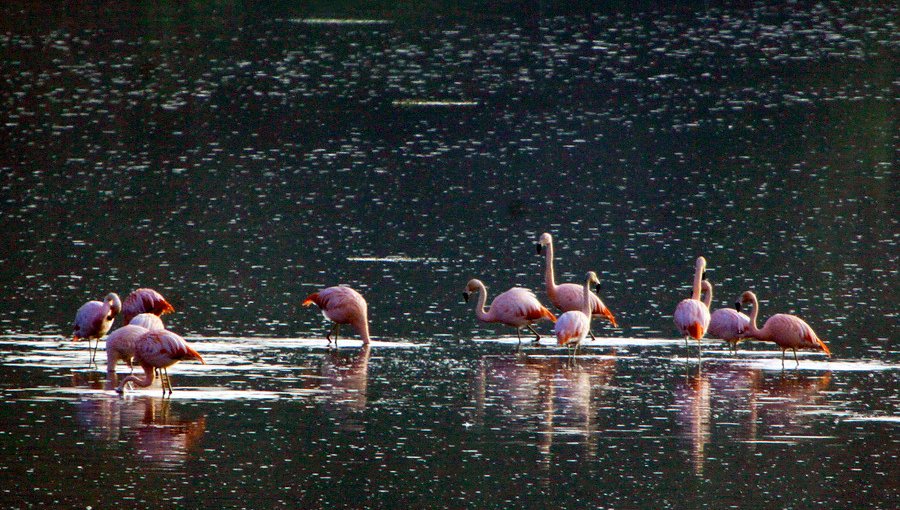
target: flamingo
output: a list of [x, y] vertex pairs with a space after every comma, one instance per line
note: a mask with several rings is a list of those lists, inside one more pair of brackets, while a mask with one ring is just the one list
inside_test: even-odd
[[335, 324], [326, 336], [329, 345], [331, 345], [331, 335], [334, 334], [334, 346], [337, 347], [337, 339], [341, 324], [350, 324], [361, 337], [364, 345], [370, 342], [367, 314], [367, 302], [358, 292], [349, 287], [343, 286], [333, 286], [309, 295], [303, 302], [302, 306], [309, 306], [314, 303], [322, 310], [323, 315]]
[[122, 311], [125, 324], [129, 324], [132, 318], [141, 313], [151, 313], [158, 316], [175, 311], [174, 307], [158, 292], [149, 288], [138, 288], [127, 296], [122, 306]]
[[132, 361], [135, 354], [135, 345], [139, 337], [151, 330], [140, 325], [130, 324], [116, 330], [107, 337], [106, 344], [107, 366], [107, 378], [114, 380], [116, 367], [119, 360], [124, 361], [133, 374], [133, 368]]
[[[572, 283], [555, 284], [553, 239], [550, 233], [543, 233], [540, 237], [535, 249], [539, 255], [546, 246], [546, 258], [545, 281], [546, 291], [550, 300], [556, 308], [563, 312], [582, 310], [582, 286]], [[589, 293], [592, 306], [592, 313], [596, 315], [603, 315], [612, 323], [613, 327], [618, 327], [615, 317], [598, 296], [599, 292], [599, 284], [596, 289], [597, 294]], [[587, 332], [592, 339], [596, 339], [592, 331]]]
[[[721, 308], [714, 311], [710, 314], [710, 320], [707, 332], [709, 336], [725, 340], [729, 345], [729, 349], [736, 352], [737, 348], [737, 343], [742, 339], [741, 335], [745, 332], [749, 322], [749, 317], [741, 312], [741, 308], [740, 303], [736, 303], [734, 308]], [[701, 284], [702, 289], [705, 294], [704, 304], [709, 308], [712, 298], [713, 291], [711, 283], [705, 280]]]
[[590, 331], [590, 324], [593, 306], [590, 298], [591, 294], [590, 287], [591, 282], [599, 285], [599, 280], [595, 272], [589, 271], [586, 275], [586, 281], [583, 288], [582, 309], [564, 312], [558, 319], [555, 325], [554, 329], [559, 345], [565, 345], [567, 348], [573, 346], [573, 355], [577, 354], [578, 347]]
[[[705, 258], [701, 256], [696, 259], [695, 266], [695, 271], [691, 298], [682, 300], [678, 304], [674, 313], [674, 321], [676, 326], [685, 338], [685, 342], [687, 346], [687, 338], [691, 337], [700, 341], [704, 335], [709, 325], [710, 319], [709, 309], [706, 303], [700, 301], [701, 291], [701, 283], [706, 265]], [[708, 296], [707, 302], [711, 302], [711, 296]]]
[[81, 306], [77, 312], [73, 327], [73, 341], [84, 339], [88, 340], [89, 348], [91, 340], [96, 340], [96, 344], [91, 351], [90, 364], [94, 366], [96, 351], [99, 345], [99, 341], [110, 329], [115, 317], [121, 312], [122, 304], [118, 295], [114, 293], [108, 293], [103, 302], [97, 301], [90, 301]]
[[532, 324], [537, 321], [544, 318], [556, 322], [556, 317], [546, 308], [541, 304], [530, 290], [516, 287], [508, 290], [498, 295], [494, 298], [488, 311], [483, 310], [487, 299], [487, 290], [483, 282], [477, 279], [471, 279], [462, 295], [467, 303], [472, 293], [480, 293], [475, 310], [476, 316], [480, 321], [492, 323], [498, 322], [515, 328], [521, 346], [521, 329], [526, 328], [536, 335], [534, 342], [540, 341], [540, 335], [533, 329]]
[[797, 357], [797, 349], [810, 349], [823, 352], [831, 358], [830, 348], [816, 334], [808, 324], [797, 316], [786, 314], [775, 314], [768, 319], [761, 330], [756, 325], [759, 309], [756, 295], [752, 291], [747, 291], [742, 294], [740, 303], [746, 304], [751, 302], [753, 309], [749, 319], [750, 323], [743, 336], [776, 343], [782, 350], [782, 364], [783, 368], [786, 350], [791, 349], [794, 354], [795, 361], [799, 367], [799, 361]]
[[180, 361], [197, 360], [204, 364], [205, 362], [198, 352], [188, 345], [186, 341], [178, 335], [166, 330], [160, 331], [149, 331], [140, 336], [134, 343], [134, 357], [144, 370], [144, 380], [132, 374], [122, 380], [116, 391], [122, 394], [128, 382], [132, 382], [141, 387], [146, 387], [152, 384], [154, 379], [154, 369], [161, 369], [160, 377], [164, 395], [167, 387], [171, 396], [172, 389], [166, 369]]
[[135, 316], [130, 320], [129, 324], [143, 327], [149, 330], [161, 330], [165, 329], [164, 325], [160, 317], [152, 313], [142, 313]]

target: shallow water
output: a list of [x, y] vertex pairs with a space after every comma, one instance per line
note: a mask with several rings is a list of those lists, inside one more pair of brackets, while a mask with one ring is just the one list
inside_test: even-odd
[[[900, 422], [900, 357], [896, 344], [897, 233], [896, 102], [897, 7], [890, 5], [795, 4], [724, 9], [686, 2], [665, 11], [628, 2], [608, 8], [482, 6], [467, 13], [432, 3], [379, 10], [330, 5], [239, 7], [82, 6], [54, 12], [16, 2], [0, 6], [0, 113], [0, 200], [7, 243], [0, 243], [0, 377], [5, 405], [0, 438], [3, 507], [72, 506], [375, 507], [715, 507], [900, 506], [897, 427]], [[87, 344], [66, 341], [77, 306], [115, 290], [123, 296], [140, 285], [158, 289], [176, 306], [165, 324], [191, 342], [209, 364], [181, 363], [170, 370], [175, 392], [163, 399], [159, 384], [119, 396], [89, 360]], [[589, 268], [601, 275], [603, 299], [617, 316], [618, 330], [599, 320], [576, 362], [553, 344], [548, 323], [540, 323], [541, 343], [519, 342], [511, 329], [478, 323], [460, 296], [469, 277], [482, 278], [492, 296], [514, 285], [529, 287], [546, 303], [536, 237], [545, 230], [555, 235], [558, 281], [578, 281]], [[694, 257], [707, 257], [715, 307], [728, 306], [746, 289], [760, 296], [761, 320], [778, 311], [801, 315], [827, 341], [835, 357], [800, 352], [798, 363], [771, 346], [752, 341], [733, 353], [713, 340], [685, 347], [670, 320], [675, 304], [689, 293]], [[365, 349], [352, 333], [330, 351], [322, 314], [299, 305], [307, 294], [336, 283], [350, 284], [367, 296], [374, 343]]]

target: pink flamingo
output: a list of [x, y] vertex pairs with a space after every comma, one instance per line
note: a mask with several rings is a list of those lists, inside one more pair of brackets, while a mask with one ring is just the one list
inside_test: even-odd
[[134, 357], [144, 370], [144, 380], [132, 374], [122, 380], [116, 391], [121, 393], [130, 381], [141, 387], [146, 387], [152, 384], [154, 380], [154, 369], [161, 369], [160, 377], [164, 395], [167, 387], [170, 396], [173, 390], [166, 369], [180, 361], [197, 360], [204, 364], [205, 362], [198, 352], [191, 348], [183, 338], [176, 334], [166, 330], [159, 331], [147, 331], [134, 342]]
[[[736, 352], [737, 348], [737, 344], [741, 339], [749, 324], [749, 317], [741, 312], [740, 304], [736, 303], [734, 308], [721, 308], [714, 311], [710, 314], [710, 320], [707, 333], [711, 337], [725, 340], [729, 345], [729, 349]], [[702, 283], [702, 289], [705, 294], [704, 305], [705, 303], [708, 309], [712, 300], [713, 289], [711, 283], [705, 280]]]
[[591, 295], [590, 284], [595, 283], [599, 285], [599, 280], [595, 272], [591, 271], [586, 274], [586, 281], [583, 288], [582, 305], [581, 310], [567, 311], [560, 316], [555, 324], [554, 331], [560, 346], [564, 345], [568, 348], [573, 345], [573, 355], [577, 354], [578, 347], [590, 331], [590, 324], [593, 307], [590, 297]]
[[360, 336], [364, 345], [370, 342], [367, 314], [367, 302], [358, 292], [349, 287], [343, 286], [334, 286], [309, 295], [303, 302], [302, 306], [309, 306], [314, 303], [322, 310], [323, 315], [335, 324], [326, 336], [329, 345], [331, 345], [331, 335], [334, 334], [334, 346], [337, 347], [337, 339], [341, 324], [350, 324]]
[[782, 350], [782, 365], [783, 367], [786, 350], [790, 349], [794, 352], [795, 361], [799, 367], [799, 361], [797, 357], [797, 349], [810, 349], [823, 352], [830, 358], [832, 353], [823, 340], [819, 338], [810, 326], [797, 316], [786, 314], [775, 314], [768, 319], [761, 330], [756, 325], [759, 309], [756, 295], [752, 291], [747, 291], [742, 294], [740, 302], [746, 304], [751, 302], [753, 309], [749, 318], [750, 322], [747, 330], [743, 336], [776, 343]]
[[487, 299], [487, 289], [479, 279], [472, 279], [468, 283], [463, 295], [467, 303], [472, 293], [480, 293], [475, 309], [476, 317], [483, 322], [494, 323], [498, 322], [515, 328], [521, 345], [521, 329], [526, 328], [536, 335], [535, 342], [540, 341], [540, 335], [533, 329], [532, 324], [537, 321], [544, 318], [556, 322], [556, 317], [540, 303], [531, 291], [523, 288], [512, 288], [498, 295], [494, 298], [488, 311], [483, 310]]
[[152, 313], [142, 313], [135, 316], [130, 320], [129, 324], [143, 327], [149, 330], [161, 330], [165, 329], [164, 325], [160, 317]]
[[[546, 291], [550, 300], [556, 308], [563, 312], [582, 310], [582, 286], [572, 283], [556, 284], [554, 272], [554, 252], [552, 235], [544, 232], [540, 237], [535, 249], [539, 255], [546, 246], [546, 257], [545, 280]], [[598, 284], [596, 290], [597, 294], [589, 293], [593, 315], [603, 315], [612, 323], [613, 327], [618, 327], [615, 317], [598, 296], [600, 288]], [[590, 338], [595, 339], [594, 334], [589, 330]]]
[[[709, 309], [706, 303], [700, 301], [701, 291], [701, 283], [706, 265], [705, 258], [701, 256], [696, 259], [695, 266], [695, 272], [691, 298], [679, 302], [674, 313], [674, 321], [676, 326], [685, 338], [686, 346], [688, 337], [694, 338], [699, 342], [704, 335], [709, 325], [710, 319]], [[709, 295], [706, 302], [712, 302]]]
[[176, 311], [159, 292], [149, 288], [139, 288], [128, 295], [125, 300], [122, 306], [122, 311], [125, 324], [129, 324], [132, 318], [141, 313], [151, 313], [158, 316]]
[[90, 364], [95, 364], [95, 356], [100, 340], [110, 329], [115, 317], [121, 312], [122, 304], [118, 295], [114, 293], [108, 293], [103, 302], [97, 301], [90, 301], [81, 306], [77, 312], [73, 327], [73, 341], [84, 339], [88, 340], [89, 348], [91, 340], [96, 340], [96, 344], [91, 351]]
[[130, 324], [117, 329], [107, 337], [106, 344], [107, 366], [107, 378], [111, 380], [113, 385], [115, 385], [116, 366], [119, 360], [124, 361], [133, 373], [132, 361], [135, 354], [135, 345], [137, 341], [141, 336], [149, 331], [149, 329], [140, 325]]

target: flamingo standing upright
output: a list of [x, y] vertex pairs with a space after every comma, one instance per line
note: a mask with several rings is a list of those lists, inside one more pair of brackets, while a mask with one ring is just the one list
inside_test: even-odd
[[333, 286], [309, 295], [303, 302], [302, 306], [309, 306], [314, 303], [320, 308], [324, 316], [335, 324], [326, 336], [329, 346], [332, 340], [331, 336], [334, 335], [334, 346], [337, 347], [337, 339], [341, 324], [351, 324], [362, 339], [363, 344], [368, 344], [370, 340], [367, 313], [367, 302], [359, 293], [350, 287], [342, 286]]
[[761, 329], [757, 328], [756, 323], [759, 311], [757, 296], [752, 291], [747, 291], [742, 294], [740, 303], [746, 304], [751, 303], [753, 308], [749, 320], [749, 326], [743, 336], [776, 343], [782, 350], [782, 367], [784, 367], [784, 361], [786, 350], [791, 349], [794, 354], [795, 361], [799, 367], [799, 361], [797, 357], [797, 349], [810, 349], [823, 352], [831, 358], [830, 350], [823, 340], [819, 338], [810, 326], [804, 321], [796, 316], [788, 314], [776, 314], [770, 317]]
[[138, 288], [127, 296], [122, 306], [122, 311], [125, 324], [129, 324], [132, 318], [141, 313], [150, 313], [159, 316], [176, 311], [174, 308], [159, 292], [149, 288]]
[[700, 301], [701, 291], [701, 283], [706, 266], [706, 260], [701, 256], [695, 260], [695, 271], [691, 298], [682, 300], [678, 304], [674, 313], [674, 323], [685, 339], [686, 346], [688, 337], [696, 339], [699, 343], [708, 328], [710, 320], [709, 308], [706, 303]]
[[91, 351], [89, 364], [94, 365], [96, 351], [99, 345], [99, 341], [110, 329], [115, 318], [120, 312], [122, 308], [122, 303], [118, 295], [114, 293], [108, 293], [103, 302], [97, 301], [90, 301], [81, 306], [77, 312], [73, 327], [73, 341], [84, 339], [88, 340], [89, 348], [91, 340], [96, 340], [96, 343]]
[[140, 336], [134, 343], [134, 357], [144, 370], [144, 380], [132, 374], [122, 380], [116, 391], [122, 393], [129, 382], [133, 382], [140, 387], [146, 387], [152, 384], [154, 380], [154, 369], [161, 369], [161, 381], [164, 395], [167, 388], [170, 396], [173, 390], [166, 369], [180, 361], [197, 360], [204, 364], [205, 362], [199, 353], [187, 344], [183, 338], [176, 334], [166, 330], [160, 331], [149, 331]]
[[[554, 270], [554, 256], [553, 239], [550, 233], [543, 233], [540, 237], [535, 249], [539, 255], [542, 250], [546, 251], [545, 281], [546, 291], [551, 302], [562, 312], [582, 310], [582, 286], [572, 283], [556, 284]], [[603, 315], [612, 323], [613, 327], [618, 327], [615, 317], [598, 296], [599, 292], [599, 284], [596, 289], [597, 294], [589, 293], [592, 307], [592, 313], [596, 315]], [[595, 339], [593, 332], [589, 331], [590, 338]]]
[[583, 288], [582, 306], [581, 310], [568, 311], [562, 314], [558, 319], [555, 325], [554, 329], [559, 345], [564, 345], [568, 348], [573, 346], [573, 355], [577, 355], [577, 351], [582, 340], [586, 337], [590, 330], [590, 324], [593, 306], [590, 298], [591, 294], [590, 287], [591, 283], [595, 283], [599, 285], [599, 280], [595, 272], [591, 271], [586, 274], [586, 281]]
[[556, 323], [556, 317], [540, 303], [531, 291], [523, 288], [512, 288], [498, 295], [494, 298], [488, 311], [483, 310], [487, 299], [487, 290], [483, 282], [477, 279], [472, 279], [468, 283], [463, 294], [466, 303], [474, 292], [479, 294], [475, 310], [476, 316], [482, 322], [494, 323], [498, 322], [515, 328], [521, 346], [521, 329], [526, 328], [536, 335], [535, 342], [540, 341], [540, 335], [533, 329], [532, 324], [537, 321], [546, 318]]
[[[707, 332], [708, 336], [725, 340], [729, 345], [729, 350], [736, 352], [737, 343], [742, 339], [742, 335], [745, 331], [749, 322], [749, 317], [740, 312], [740, 305], [739, 303], [733, 308], [720, 308], [710, 313], [710, 320]], [[704, 303], [709, 309], [711, 304], [713, 293], [713, 286], [709, 281], [703, 280], [701, 287], [704, 296]]]

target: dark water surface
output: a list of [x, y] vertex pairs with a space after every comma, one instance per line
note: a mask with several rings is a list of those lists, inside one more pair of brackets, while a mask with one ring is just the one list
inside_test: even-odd
[[[69, 3], [62, 7], [13, 2], [0, 5], [0, 208], [5, 242], [0, 245], [0, 385], [4, 399], [0, 439], [0, 504], [4, 507], [411, 507], [895, 508], [900, 506], [900, 350], [898, 346], [897, 104], [898, 8], [892, 4], [796, 3], [723, 8], [686, 2], [660, 9], [623, 1], [606, 7], [413, 4], [362, 8], [350, 2], [251, 8], [224, 2], [205, 7]], [[166, 326], [188, 338], [209, 364], [182, 363], [171, 370], [175, 394], [162, 400], [158, 385], [121, 397], [105, 389], [103, 372], [88, 366], [87, 345], [65, 341], [78, 306], [114, 290], [123, 296], [140, 285], [159, 289], [176, 307]], [[512, 329], [478, 323], [460, 295], [469, 277], [484, 279], [492, 296], [514, 285], [529, 287], [549, 306], [534, 244], [544, 231], [555, 234], [558, 280], [575, 282], [594, 269], [621, 328], [595, 321], [598, 338], [575, 365], [552, 342], [549, 323], [538, 324], [545, 340], [518, 351]], [[775, 346], [751, 342], [734, 355], [714, 340], [685, 349], [670, 314], [689, 291], [694, 257], [705, 255], [718, 309], [750, 288], [761, 298], [761, 320], [779, 311], [801, 315], [829, 343], [835, 358], [805, 352], [784, 371]], [[351, 284], [368, 298], [373, 345], [362, 350], [355, 336], [329, 352], [322, 315], [298, 305], [308, 293], [336, 283]]]

